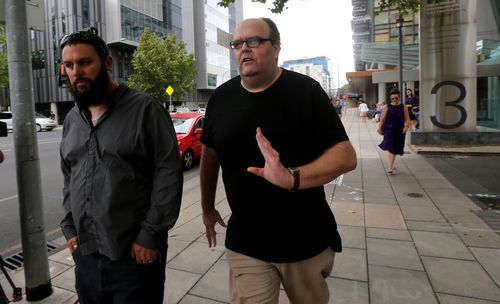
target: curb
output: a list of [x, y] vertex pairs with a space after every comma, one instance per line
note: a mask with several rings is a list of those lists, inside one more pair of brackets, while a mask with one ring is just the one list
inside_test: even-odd
[[446, 145], [440, 146], [435, 145], [431, 146], [427, 146], [407, 145], [413, 152], [417, 154], [428, 155], [455, 155], [478, 156], [500, 156], [500, 146], [444, 146]]

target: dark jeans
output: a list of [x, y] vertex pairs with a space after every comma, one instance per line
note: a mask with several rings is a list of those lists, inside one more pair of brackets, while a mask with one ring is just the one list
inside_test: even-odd
[[76, 288], [80, 304], [85, 304], [161, 304], [163, 301], [166, 263], [166, 250], [162, 252], [159, 260], [151, 264], [139, 264], [130, 258], [114, 261], [98, 253], [94, 253], [86, 256], [81, 255], [80, 249], [77, 249], [73, 255], [76, 267], [75, 268]]

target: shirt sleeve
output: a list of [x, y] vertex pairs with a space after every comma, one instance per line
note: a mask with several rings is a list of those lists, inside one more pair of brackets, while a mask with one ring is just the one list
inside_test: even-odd
[[61, 153], [61, 169], [63, 176], [64, 181], [63, 190], [63, 204], [64, 216], [60, 224], [64, 237], [68, 240], [76, 236], [77, 236], [75, 226], [73, 220], [70, 199], [70, 193], [69, 189], [71, 176], [71, 169], [70, 165], [66, 162]]
[[146, 217], [141, 223], [141, 227], [136, 238], [136, 243], [147, 248], [158, 249], [160, 245], [167, 233], [175, 224], [179, 215], [182, 196], [183, 176], [183, 170], [175, 132], [172, 121], [166, 109], [154, 100], [146, 111], [145, 126], [150, 147], [149, 156], [153, 161], [153, 181], [152, 190], [150, 198], [150, 206], [147, 212]]

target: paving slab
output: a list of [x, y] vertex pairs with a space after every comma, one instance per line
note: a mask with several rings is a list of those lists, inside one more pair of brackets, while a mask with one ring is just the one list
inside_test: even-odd
[[413, 231], [411, 233], [417, 249], [420, 255], [451, 258], [471, 260], [475, 260], [467, 247], [464, 244], [460, 238], [456, 234], [435, 232]]
[[409, 230], [422, 231], [441, 232], [454, 233], [455, 231], [452, 227], [448, 222], [418, 221], [407, 220], [406, 223]]
[[164, 297], [164, 303], [169, 304], [174, 304], [178, 303], [191, 288], [200, 280], [201, 276], [200, 274], [193, 273], [185, 271], [173, 269], [167, 267], [166, 272], [166, 277]]
[[335, 257], [334, 266], [333, 270], [330, 276], [335, 277], [354, 280], [359, 281], [368, 282], [366, 250], [362, 249], [348, 248], [344, 248], [342, 253], [336, 253]]
[[371, 238], [388, 239], [393, 240], [408, 241], [412, 241], [412, 239], [410, 233], [406, 230], [387, 229], [383, 228], [372, 228], [368, 227], [370, 228], [366, 228], [366, 231], [367, 237]]
[[485, 271], [477, 261], [468, 261], [430, 257], [421, 257], [426, 270], [429, 275], [431, 283], [435, 291], [442, 293], [493, 301], [500, 299], [500, 288], [495, 284], [491, 278]]
[[365, 217], [366, 227], [377, 228], [398, 229], [403, 230], [407, 228], [400, 210], [398, 205], [372, 204], [366, 204], [365, 207]]
[[181, 252], [188, 246], [193, 242], [180, 239], [178, 239], [175, 237], [169, 236], [168, 241], [167, 259], [167, 263], [175, 257]]
[[414, 245], [412, 242], [379, 239], [367, 238], [367, 243], [368, 265], [375, 265], [399, 268], [424, 271], [423, 267]]
[[470, 249], [479, 262], [486, 271], [493, 279], [500, 287], [500, 249], [494, 248], [476, 248], [472, 247]]
[[52, 276], [51, 282], [53, 286], [76, 293], [75, 282], [75, 274], [74, 267], [73, 267], [65, 271], [57, 276], [53, 277]]
[[368, 283], [337, 278], [330, 277], [326, 279], [326, 280], [330, 290], [330, 299], [329, 304], [346, 304], [350, 303], [357, 304], [370, 304], [369, 300]]
[[371, 304], [403, 303], [408, 304], [437, 304], [438, 302], [426, 275], [425, 272], [405, 269], [399, 269], [381, 266], [369, 265], [369, 283]]
[[500, 302], [494, 301], [490, 301], [458, 296], [442, 294], [438, 293], [437, 295], [440, 302], [440, 304], [496, 304], [500, 303]]
[[179, 226], [175, 227], [169, 232], [169, 236], [179, 240], [184, 240], [190, 242], [194, 241], [198, 238], [205, 233], [205, 228], [203, 224], [201, 216], [199, 216]]
[[174, 258], [168, 263], [168, 267], [174, 269], [186, 271], [199, 274], [203, 274], [207, 272], [210, 267], [224, 254], [224, 247], [219, 245], [219, 246], [209, 248], [206, 243], [197, 242], [193, 242]]
[[395, 205], [398, 203], [397, 202], [394, 196], [374, 196], [366, 194], [364, 198], [364, 203], [367, 204], [390, 204]]
[[228, 277], [229, 271], [226, 259], [220, 258], [215, 264], [198, 282], [190, 291], [189, 294], [198, 296], [203, 298], [207, 298], [222, 302], [228, 301], [229, 292], [228, 281]]
[[468, 213], [461, 215], [457, 215], [449, 217], [450, 223], [453, 227], [459, 236], [464, 242], [466, 246], [473, 247], [479, 247], [500, 248], [500, 236], [494, 231], [481, 219], [476, 215], [472, 213]]
[[401, 211], [405, 220], [422, 221], [438, 221], [445, 222], [446, 220], [440, 212], [434, 205], [429, 203], [428, 203], [418, 205], [414, 204], [400, 204]]
[[191, 295], [187, 294], [179, 303], [180, 304], [213, 304], [228, 303], [226, 302], [222, 302], [216, 301], [209, 299]]
[[62, 289], [57, 287], [53, 287], [53, 294], [48, 297], [42, 300], [38, 301], [27, 301], [25, 295], [23, 295], [23, 299], [20, 301], [15, 303], [22, 304], [35, 303], [40, 304], [44, 304], [65, 303], [75, 303], [73, 302], [69, 302], [74, 299], [75, 299], [75, 295], [73, 292]]
[[364, 209], [362, 204], [346, 202], [335, 202], [332, 206], [332, 210], [335, 216], [338, 225], [355, 226], [360, 226], [360, 227], [364, 226], [365, 221], [364, 220]]
[[365, 231], [364, 227], [352, 226], [338, 225], [338, 228], [337, 228], [342, 240], [342, 244], [343, 248], [353, 248], [366, 249], [366, 238]]
[[75, 265], [74, 262], [72, 255], [67, 247], [65, 246], [66, 247], [62, 250], [54, 254], [52, 254], [49, 256], [49, 260], [53, 261], [70, 266], [74, 266]]
[[343, 202], [354, 203], [362, 204], [363, 202], [363, 192], [361, 189], [350, 185], [345, 183], [336, 188], [333, 196], [332, 203], [333, 205], [339, 202]]

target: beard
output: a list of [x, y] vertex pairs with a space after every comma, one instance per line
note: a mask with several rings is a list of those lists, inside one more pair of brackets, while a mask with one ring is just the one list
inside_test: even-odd
[[[100, 72], [95, 80], [83, 77], [77, 77], [74, 84], [70, 84], [69, 89], [70, 93], [72, 94], [77, 105], [80, 109], [86, 108], [104, 103], [108, 85], [110, 78], [107, 72], [106, 68], [104, 64], [103, 64]], [[77, 88], [76, 81], [85, 81], [89, 83], [87, 88], [80, 90]]]

